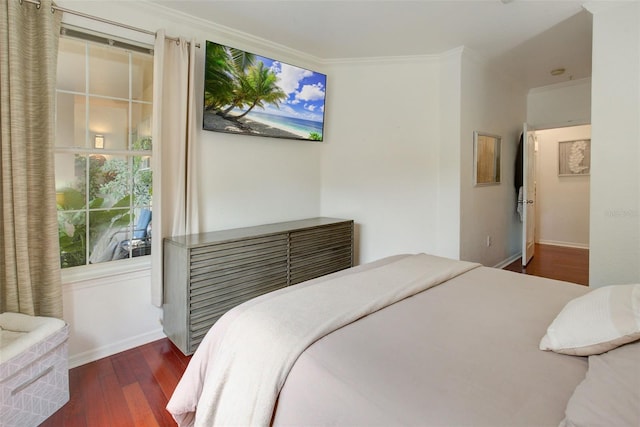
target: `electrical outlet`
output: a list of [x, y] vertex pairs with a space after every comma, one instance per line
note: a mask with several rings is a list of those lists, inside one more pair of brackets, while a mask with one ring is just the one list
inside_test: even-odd
[[489, 247], [491, 246], [492, 242], [491, 236], [489, 235], [487, 235], [486, 238], [486, 246]]

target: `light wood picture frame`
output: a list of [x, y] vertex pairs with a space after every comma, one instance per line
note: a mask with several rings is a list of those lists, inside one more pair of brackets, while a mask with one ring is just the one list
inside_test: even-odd
[[496, 135], [474, 131], [474, 186], [498, 185], [501, 181], [501, 137]]
[[561, 141], [558, 142], [558, 175], [562, 177], [571, 176], [582, 176], [590, 174], [590, 151], [591, 139], [579, 139], [581, 140]]

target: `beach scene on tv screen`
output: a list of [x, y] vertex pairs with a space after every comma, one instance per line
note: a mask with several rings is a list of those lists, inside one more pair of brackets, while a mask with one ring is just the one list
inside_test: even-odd
[[207, 130], [248, 135], [316, 141], [323, 141], [323, 133], [326, 75], [234, 48], [207, 41], [204, 77], [204, 94], [203, 129]]

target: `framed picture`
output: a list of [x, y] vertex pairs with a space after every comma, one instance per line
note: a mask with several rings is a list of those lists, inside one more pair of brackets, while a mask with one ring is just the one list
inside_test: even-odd
[[474, 186], [495, 185], [500, 184], [501, 180], [501, 138], [500, 136], [474, 131]]
[[559, 151], [558, 150], [559, 167], [558, 171], [559, 176], [576, 176], [589, 175], [590, 171], [590, 139], [581, 139], [583, 140], [561, 141], [558, 143]]

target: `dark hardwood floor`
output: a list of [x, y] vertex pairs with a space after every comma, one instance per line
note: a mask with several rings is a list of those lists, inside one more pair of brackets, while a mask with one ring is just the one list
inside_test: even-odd
[[67, 404], [43, 423], [41, 427], [84, 427], [177, 426], [171, 415], [164, 409], [186, 367], [191, 357], [185, 356], [167, 339], [162, 339], [136, 348], [71, 369], [69, 375], [70, 400]]
[[536, 244], [534, 256], [527, 266], [523, 268], [519, 259], [503, 269], [517, 272], [571, 282], [583, 285], [588, 285], [589, 277], [589, 253], [588, 249], [582, 249], [548, 245]]
[[[190, 356], [185, 356], [166, 338], [69, 370], [70, 390], [70, 401], [40, 426], [45, 427], [64, 427], [141, 426], [176, 426], [175, 422], [165, 409], [167, 402], [190, 360]], [[528, 274], [588, 285], [588, 250], [567, 248], [547, 245], [536, 245], [535, 255], [526, 268], [522, 268], [520, 259], [504, 269]]]

